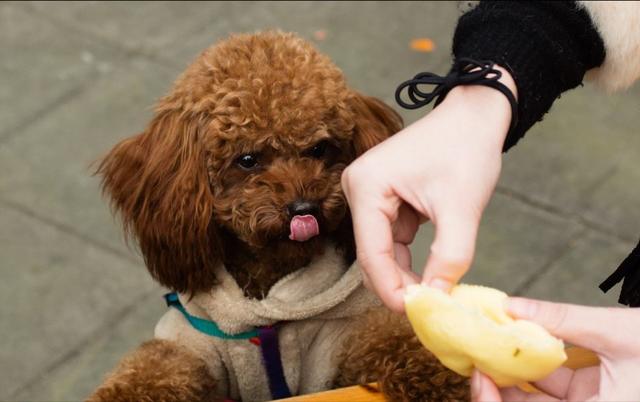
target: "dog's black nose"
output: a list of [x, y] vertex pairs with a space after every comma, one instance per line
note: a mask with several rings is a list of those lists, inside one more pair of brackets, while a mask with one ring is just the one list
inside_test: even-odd
[[318, 207], [316, 203], [308, 201], [302, 200], [298, 200], [288, 205], [288, 209], [290, 216], [303, 215], [316, 215], [318, 211]]

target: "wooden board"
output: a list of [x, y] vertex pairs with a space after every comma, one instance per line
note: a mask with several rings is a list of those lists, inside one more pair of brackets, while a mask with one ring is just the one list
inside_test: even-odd
[[562, 365], [574, 370], [576, 369], [600, 365], [600, 361], [597, 355], [593, 352], [589, 350], [583, 348], [577, 347], [570, 347], [566, 349], [567, 357], [567, 361]]
[[293, 402], [376, 402], [385, 402], [386, 400], [383, 394], [379, 392], [377, 384], [371, 383], [368, 387], [358, 386], [353, 386], [317, 393], [304, 395], [280, 400], [280, 401]]

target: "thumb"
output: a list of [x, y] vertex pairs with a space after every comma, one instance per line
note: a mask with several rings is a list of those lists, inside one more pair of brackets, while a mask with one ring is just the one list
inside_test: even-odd
[[447, 291], [464, 275], [472, 263], [479, 223], [479, 219], [474, 217], [466, 218], [462, 215], [453, 213], [446, 216], [439, 216], [436, 225], [436, 231], [430, 254], [423, 273], [423, 283]]
[[598, 353], [610, 352], [612, 345], [612, 335], [619, 336], [625, 336], [621, 334], [615, 334], [615, 327], [618, 327], [618, 314], [623, 313], [623, 309], [596, 307], [589, 307], [577, 305], [557, 303], [521, 298], [509, 298], [507, 304], [507, 311], [516, 318], [529, 320], [539, 324], [556, 336], [575, 345], [586, 348]]

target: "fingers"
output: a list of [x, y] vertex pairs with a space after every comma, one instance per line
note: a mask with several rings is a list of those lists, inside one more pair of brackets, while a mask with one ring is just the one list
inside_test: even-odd
[[403, 295], [404, 291], [404, 281], [401, 268], [396, 261], [393, 246], [390, 222], [380, 211], [368, 211], [365, 218], [361, 215], [353, 214], [354, 232], [356, 240], [358, 261], [362, 269], [366, 272], [372, 289], [390, 309], [399, 312], [404, 311]]
[[471, 400], [474, 402], [498, 402], [502, 401], [498, 388], [488, 377], [476, 370], [474, 370], [471, 380]]
[[575, 373], [575, 371], [565, 367], [560, 367], [547, 377], [534, 383], [535, 387], [544, 392], [557, 398], [563, 399], [567, 394], [570, 385]]
[[412, 259], [409, 247], [404, 244], [398, 243], [394, 243], [394, 251], [395, 259], [398, 264], [403, 271], [407, 272], [411, 272], [412, 267], [411, 262], [412, 264]]
[[420, 218], [416, 211], [409, 205], [404, 203], [398, 208], [398, 215], [392, 226], [392, 232], [394, 241], [408, 245], [412, 243], [414, 239], [420, 224]]
[[[405, 246], [412, 241], [418, 226], [417, 214], [408, 206], [403, 206], [401, 200], [383, 183], [372, 180], [362, 169], [345, 171], [342, 177], [342, 184], [351, 208], [358, 261], [365, 274], [365, 284], [378, 295], [387, 307], [398, 312], [404, 312], [404, 288], [409, 284], [417, 282], [417, 277], [411, 271], [411, 259], [409, 249]], [[358, 187], [357, 182], [365, 173], [367, 188]], [[350, 191], [356, 186], [360, 191]], [[399, 241], [394, 243], [394, 237], [399, 237]], [[392, 225], [396, 233], [392, 233]]]
[[[516, 387], [510, 387], [499, 390], [495, 384], [486, 376], [475, 369], [471, 381], [471, 399], [475, 402], [498, 402], [502, 401], [507, 402], [554, 402], [562, 400], [566, 394], [566, 390], [571, 381], [571, 376], [567, 377], [565, 372], [557, 372], [561, 378], [556, 378], [561, 382], [567, 381], [562, 387], [562, 394], [558, 394], [549, 391], [539, 383], [535, 384], [543, 393], [528, 393]], [[555, 372], [552, 376], [556, 375]]]
[[398, 216], [392, 226], [392, 234], [394, 242], [393, 248], [394, 252], [394, 258], [402, 270], [403, 280], [405, 287], [409, 284], [419, 283], [420, 278], [412, 270], [412, 258], [409, 246], [413, 241], [420, 224], [420, 217], [412, 207], [407, 204], [402, 204], [398, 210]]
[[419, 227], [420, 219], [415, 210], [407, 204], [403, 203], [398, 210], [398, 215], [395, 221], [392, 225], [392, 235], [394, 243], [394, 251], [395, 259], [400, 267], [406, 272], [412, 273], [412, 258], [410, 250], [408, 246], [412, 243]]
[[[600, 380], [601, 366], [596, 366], [594, 367], [589, 367], [576, 370], [569, 389], [566, 394], [565, 398], [574, 401], [584, 401], [589, 400], [595, 396], [597, 396], [600, 390]], [[636, 393], [636, 398], [633, 399], [636, 400], [638, 395]], [[635, 374], [635, 370], [631, 372]]]
[[[350, 180], [345, 172], [343, 176], [343, 186], [351, 208], [354, 232], [357, 248], [358, 261], [365, 274], [365, 281], [369, 289], [373, 290], [390, 309], [399, 312], [404, 312], [403, 298], [405, 278], [400, 267], [395, 260], [391, 227], [392, 222], [391, 215], [399, 205], [398, 200], [375, 189], [363, 192], [351, 192], [349, 184]], [[386, 213], [382, 211], [393, 211]]]
[[600, 366], [579, 369], [574, 371], [565, 367], [561, 367], [542, 380], [535, 382], [534, 386], [543, 392], [560, 400], [564, 400], [585, 401], [598, 393], [600, 382]]
[[423, 281], [429, 285], [447, 291], [464, 275], [469, 268], [473, 259], [477, 234], [479, 219], [471, 216], [466, 218], [457, 211], [440, 217], [436, 223], [436, 230], [435, 237], [424, 272]]
[[577, 305], [547, 302], [522, 298], [509, 298], [507, 305], [508, 312], [515, 317], [529, 320], [540, 324], [552, 334], [575, 345], [584, 347], [599, 353], [606, 354], [612, 351], [612, 347], [620, 343], [620, 338], [625, 336], [625, 328], [627, 324], [627, 309], [619, 309], [581, 306]]
[[561, 400], [549, 395], [542, 393], [528, 393], [519, 389], [516, 387], [511, 387], [500, 390], [500, 394], [503, 402], [557, 402], [561, 401]]

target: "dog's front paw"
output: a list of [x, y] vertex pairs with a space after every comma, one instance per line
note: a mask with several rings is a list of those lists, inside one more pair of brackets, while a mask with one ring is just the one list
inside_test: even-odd
[[115, 370], [97, 390], [88, 398], [87, 402], [172, 402], [222, 401], [224, 399], [215, 397], [215, 381], [208, 372], [206, 365], [202, 360], [192, 355], [189, 351], [173, 342], [161, 340], [153, 340], [144, 343], [135, 351], [123, 359]]
[[457, 374], [446, 368], [429, 352], [420, 343], [410, 327], [405, 317], [393, 314], [385, 310], [376, 310], [355, 325], [352, 335], [347, 340], [341, 356], [338, 376], [335, 382], [336, 387], [367, 383], [377, 381], [388, 400], [414, 402], [449, 402], [468, 401], [470, 397], [468, 379]]
[[459, 375], [445, 367], [414, 338], [412, 339], [389, 341], [397, 346], [405, 346], [404, 350], [393, 357], [381, 362], [380, 372], [378, 380], [383, 391], [390, 401], [400, 401], [451, 402], [466, 401], [470, 400], [468, 379]]

